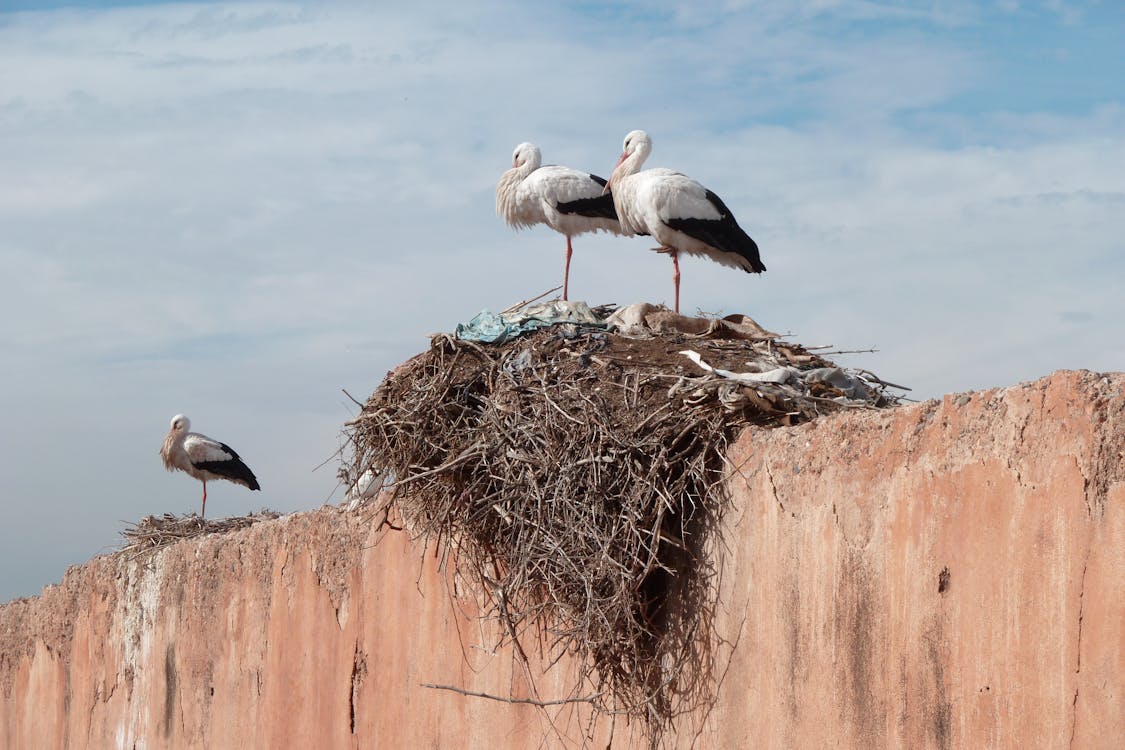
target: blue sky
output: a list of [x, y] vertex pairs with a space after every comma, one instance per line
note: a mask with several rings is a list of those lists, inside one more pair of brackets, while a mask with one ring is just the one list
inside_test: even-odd
[[[35, 3], [0, 0], [0, 343], [5, 353], [0, 387], [0, 486], [8, 516], [0, 531], [0, 599], [36, 593], [71, 565], [117, 545], [122, 524], [152, 513], [197, 511], [199, 483], [164, 471], [156, 454], [172, 414], [187, 413], [197, 429], [233, 445], [262, 481], [261, 494], [223, 483], [208, 488], [211, 514], [239, 514], [265, 506], [288, 512], [340, 500], [331, 459], [353, 407], [341, 390], [365, 398], [391, 368], [484, 307], [501, 308], [560, 283], [564, 241], [544, 227], [513, 233], [494, 215], [494, 185], [519, 141], [537, 142], [546, 160], [609, 175], [627, 131], [644, 127], [655, 141], [649, 165], [679, 168], [720, 194], [760, 245], [768, 273], [752, 277], [693, 258], [682, 263], [684, 310], [745, 314], [804, 343], [880, 351], [840, 359], [913, 387], [917, 398], [1028, 381], [1062, 368], [1124, 370], [1125, 238], [1125, 6], [1117, 2], [883, 2], [848, 0], [530, 4], [505, 0], [466, 3]], [[594, 302], [671, 301], [670, 264], [642, 239], [585, 236], [575, 239], [572, 296]]]

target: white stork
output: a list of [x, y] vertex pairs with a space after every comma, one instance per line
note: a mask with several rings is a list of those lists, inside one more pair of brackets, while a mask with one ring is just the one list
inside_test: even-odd
[[656, 250], [672, 257], [675, 294], [675, 311], [679, 312], [679, 252], [706, 257], [723, 265], [757, 273], [767, 270], [760, 259], [758, 246], [738, 224], [731, 212], [719, 197], [690, 177], [669, 169], [657, 168], [639, 171], [652, 149], [651, 138], [643, 130], [634, 130], [625, 137], [623, 152], [607, 184], [606, 191], [611, 191], [623, 235], [652, 235], [660, 245]]
[[207, 496], [206, 485], [207, 480], [225, 479], [247, 487], [252, 490], [260, 490], [260, 486], [252, 472], [235, 451], [225, 444], [201, 434], [190, 432], [190, 421], [185, 415], [175, 415], [171, 421], [171, 428], [163, 443], [160, 453], [167, 471], [182, 470], [203, 483], [201, 518], [205, 516], [205, 509]]
[[566, 167], [553, 165], [541, 166], [541, 154], [538, 147], [526, 142], [518, 145], [513, 154], [513, 166], [501, 176], [496, 188], [496, 212], [515, 230], [544, 223], [567, 238], [562, 299], [568, 300], [569, 269], [572, 253], [571, 236], [601, 230], [621, 233], [612, 198], [604, 193], [606, 180], [595, 175]]

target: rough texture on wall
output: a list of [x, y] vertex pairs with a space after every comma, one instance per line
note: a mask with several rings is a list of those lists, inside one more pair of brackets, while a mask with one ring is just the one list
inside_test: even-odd
[[[1125, 376], [1063, 371], [1033, 384], [957, 396], [888, 411], [843, 414], [796, 428], [746, 431], [730, 455], [733, 503], [723, 544], [716, 697], [711, 710], [684, 717], [670, 745], [702, 747], [1118, 747], [1125, 725]], [[496, 634], [475, 620], [472, 604], [455, 598], [435, 559], [401, 532], [377, 534], [371, 518], [335, 507], [264, 522], [243, 531], [181, 542], [152, 555], [95, 557], [37, 597], [0, 606], [0, 748], [373, 747], [464, 747], [641, 746], [636, 726], [587, 725], [579, 703], [538, 709], [421, 686], [430, 682], [500, 696], [558, 699], [576, 695], [565, 662], [541, 677], [533, 663], [534, 692], [510, 653], [489, 653]]]
[[732, 459], [744, 479], [740, 519], [732, 520], [724, 568], [722, 598], [732, 614], [728, 633], [738, 641], [713, 715], [714, 747], [1112, 748], [1125, 736], [1125, 387], [1125, 376], [1063, 371], [1031, 385], [953, 396], [888, 413], [863, 413], [787, 430], [747, 433]]

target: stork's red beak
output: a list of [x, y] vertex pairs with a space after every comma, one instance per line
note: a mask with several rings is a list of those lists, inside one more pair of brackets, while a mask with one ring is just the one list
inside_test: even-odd
[[628, 156], [628, 152], [623, 152], [611, 173], [611, 175], [603, 189], [603, 194], [604, 194], [610, 191], [615, 178], [617, 168], [625, 161]]

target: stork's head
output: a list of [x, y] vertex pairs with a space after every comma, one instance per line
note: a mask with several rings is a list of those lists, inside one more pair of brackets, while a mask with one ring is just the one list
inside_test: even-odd
[[625, 138], [623, 146], [623, 151], [618, 163], [619, 164], [635, 154], [635, 159], [639, 162], [643, 162], [651, 152], [652, 146], [651, 138], [644, 130], [632, 130]]
[[539, 167], [541, 163], [541, 156], [539, 148], [533, 144], [525, 142], [518, 145], [513, 153], [512, 164], [513, 168], [518, 168], [530, 165], [529, 172]]
[[178, 414], [171, 419], [171, 430], [174, 432], [186, 432], [190, 430], [190, 422], [189, 418], [182, 414]]
[[652, 141], [646, 132], [642, 130], [633, 130], [625, 138], [621, 155], [606, 186], [606, 190], [610, 190], [622, 178], [637, 172], [652, 150]]

